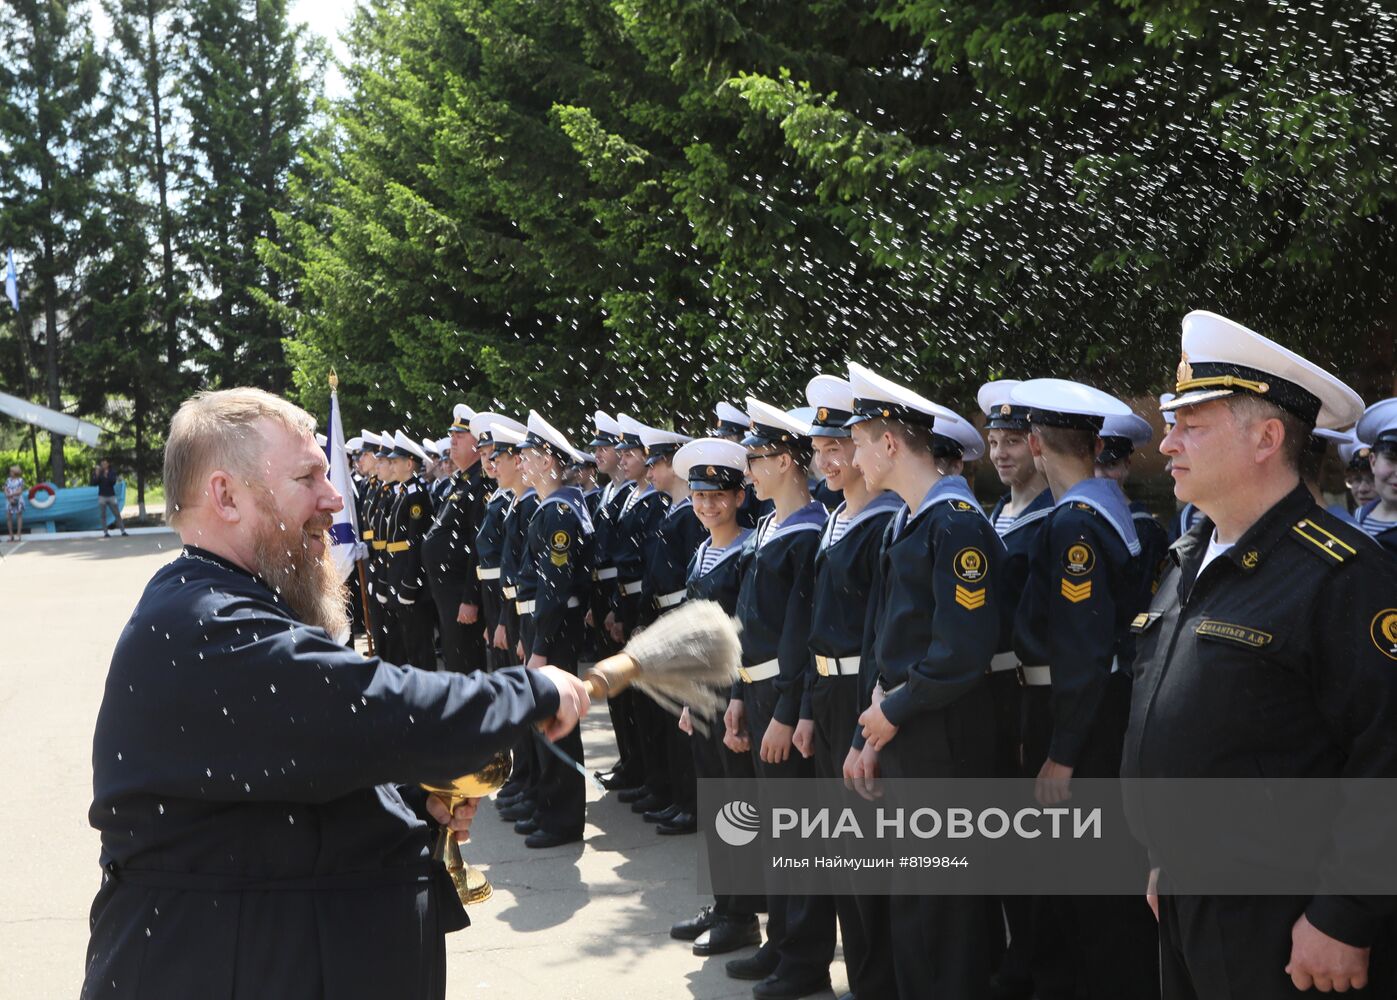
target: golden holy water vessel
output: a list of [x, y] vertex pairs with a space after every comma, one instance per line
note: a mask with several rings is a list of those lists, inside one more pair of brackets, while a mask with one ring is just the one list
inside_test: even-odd
[[[484, 797], [502, 787], [509, 777], [512, 769], [512, 754], [508, 749], [495, 754], [479, 771], [456, 778], [444, 786], [423, 783], [423, 789], [441, 800], [451, 812], [468, 799]], [[462, 859], [455, 833], [447, 826], [442, 826], [433, 853], [433, 858], [444, 863], [463, 905], [472, 905], [486, 901], [493, 895], [493, 889], [485, 876]]]

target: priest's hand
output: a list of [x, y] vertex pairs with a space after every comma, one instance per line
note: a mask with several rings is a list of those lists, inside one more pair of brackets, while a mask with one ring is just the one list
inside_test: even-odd
[[450, 813], [440, 798], [434, 795], [428, 795], [426, 810], [439, 825], [448, 826], [454, 833], [458, 842], [465, 842], [469, 840], [469, 830], [479, 804], [480, 798], [469, 798]]
[[544, 665], [535, 669], [535, 674], [548, 679], [557, 689], [559, 696], [559, 711], [543, 725], [543, 734], [551, 741], [556, 741], [571, 732], [588, 713], [591, 703], [586, 684], [569, 672], [552, 665]]

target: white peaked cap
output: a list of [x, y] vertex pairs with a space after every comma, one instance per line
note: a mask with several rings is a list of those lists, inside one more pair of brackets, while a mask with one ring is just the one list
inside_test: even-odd
[[362, 437], [354, 437], [345, 442], [345, 448], [346, 452], [351, 453], [362, 451], [364, 447], [364, 442]]
[[449, 454], [451, 445], [451, 439], [449, 435], [440, 439], [435, 442], [438, 452], [444, 456]]
[[1355, 432], [1358, 440], [1364, 445], [1375, 446], [1380, 439], [1384, 442], [1397, 439], [1397, 398], [1389, 398], [1378, 402], [1367, 408], [1359, 421]]
[[425, 461], [427, 456], [421, 445], [410, 437], [402, 430], [398, 430], [394, 435], [394, 443], [396, 448], [406, 451]]
[[817, 410], [821, 408], [851, 412], [853, 407], [853, 392], [850, 383], [845, 379], [833, 375], [817, 374], [806, 384], [806, 399], [809, 405]]
[[1335, 376], [1292, 351], [1238, 323], [1211, 312], [1200, 310], [1185, 315], [1182, 326], [1182, 356], [1176, 374], [1175, 398], [1163, 405], [1175, 409], [1245, 392], [1267, 400], [1313, 423], [1317, 427], [1339, 429], [1352, 425], [1364, 411], [1361, 396]]
[[453, 419], [452, 429], [456, 429], [465, 430], [469, 429], [470, 422], [477, 412], [466, 403], [459, 403], [454, 406], [452, 411]]
[[628, 436], [639, 438], [642, 432], [648, 429], [647, 426], [625, 413], [617, 414], [617, 422], [621, 434]]
[[518, 447], [524, 440], [528, 433], [516, 422], [512, 420], [509, 425], [503, 424], [491, 424], [489, 428], [490, 435], [495, 442]]
[[1164, 409], [1165, 405], [1175, 398], [1175, 394], [1167, 392], [1159, 395], [1159, 404], [1161, 408], [1163, 420], [1168, 427], [1174, 427], [1177, 417], [1172, 409]]
[[936, 417], [932, 428], [934, 434], [956, 442], [962, 449], [962, 457], [964, 461], [975, 461], [983, 456], [985, 449], [984, 440], [976, 426], [960, 418], [953, 422]]
[[641, 429], [640, 436], [642, 443], [647, 449], [658, 446], [669, 445], [680, 445], [692, 441], [691, 437], [673, 432], [646, 426]]
[[1153, 429], [1147, 420], [1134, 413], [1123, 415], [1112, 415], [1105, 418], [1103, 426], [1099, 433], [1100, 437], [1116, 437], [1128, 439], [1134, 448], [1138, 448], [1148, 443], [1153, 436]]
[[1041, 378], [1023, 381], [1011, 391], [1011, 401], [1015, 404], [1029, 407], [1035, 417], [1044, 413], [1103, 419], [1113, 416], [1131, 416], [1132, 412], [1127, 404], [1110, 394], [1079, 382], [1055, 378]]
[[808, 437], [809, 429], [808, 422], [803, 421], [787, 412], [751, 396], [746, 397], [747, 411], [753, 426], [772, 428], [797, 437]]
[[[931, 424], [938, 419], [950, 424], [960, 422], [962, 418], [951, 410], [855, 362], [848, 362], [849, 379], [855, 404], [855, 421], [885, 416], [891, 419], [907, 420], [911, 412], [917, 414], [922, 424]], [[886, 404], [884, 412], [874, 413], [871, 406], [861, 408], [859, 400], [871, 404]]]
[[527, 426], [528, 434], [554, 448], [564, 455], [570, 457], [575, 461], [581, 461], [580, 452], [576, 451], [564, 435], [550, 424], [536, 410], [531, 410], [528, 417]]
[[719, 421], [736, 424], [746, 427], [750, 424], [750, 418], [748, 414], [738, 407], [728, 401], [719, 401], [714, 408], [714, 413]]
[[478, 412], [471, 419], [470, 428], [472, 434], [478, 438], [490, 433], [495, 426], [501, 426], [506, 427], [518, 433], [521, 437], [528, 432], [524, 425], [516, 420], [502, 414], [491, 412]]
[[594, 414], [594, 426], [596, 431], [616, 436], [621, 435], [621, 428], [616, 418], [598, 409]]
[[1012, 405], [1011, 394], [1014, 387], [1020, 384], [1020, 380], [1008, 379], [1000, 379], [984, 383], [977, 392], [976, 398], [977, 404], [984, 415], [990, 415], [1006, 404]]
[[378, 433], [368, 430], [361, 430], [360, 438], [365, 445], [373, 445], [377, 446], [383, 444]]

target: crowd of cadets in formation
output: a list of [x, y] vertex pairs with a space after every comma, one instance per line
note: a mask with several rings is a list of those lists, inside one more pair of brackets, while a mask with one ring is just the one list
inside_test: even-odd
[[[1118, 775], [1131, 685], [1132, 630], [1167, 565], [1167, 549], [1200, 515], [1187, 505], [1165, 524], [1123, 494], [1133, 452], [1151, 440], [1151, 425], [1113, 397], [1064, 380], [991, 381], [978, 394], [985, 430], [855, 364], [846, 379], [819, 374], [807, 385], [805, 407], [787, 411], [748, 397], [745, 409], [723, 402], [702, 441], [597, 411], [589, 452], [577, 450], [535, 413], [526, 423], [457, 405], [448, 439], [419, 443], [401, 432], [353, 438], [359, 526], [369, 547], [367, 627], [385, 659], [462, 671], [544, 661], [574, 669], [618, 651], [628, 638], [686, 599], [713, 599], [741, 621], [744, 666], [724, 719], [704, 732], [633, 691], [608, 701], [620, 757], [604, 784], [662, 836], [695, 832], [697, 776], [943, 777], [963, 774], [1054, 778]], [[800, 996], [828, 985], [838, 923], [851, 992], [861, 996], [983, 997], [990, 969], [996, 996], [1157, 996], [1159, 969], [1154, 921], [1140, 897], [1004, 898], [991, 907], [974, 897], [722, 896], [670, 931], [703, 956], [761, 945], [754, 955], [727, 963], [730, 976], [755, 980], [757, 997]], [[1318, 477], [1329, 443], [1336, 440], [1354, 505], [1337, 513], [1397, 552], [1397, 399], [1378, 404], [1377, 434], [1315, 432], [1301, 475], [1319, 503]], [[516, 747], [514, 776], [498, 797], [501, 815], [535, 848], [567, 843], [583, 836], [585, 796], [582, 777], [526, 741]], [[898, 429], [909, 457], [884, 466], [855, 458], [852, 424]], [[986, 516], [968, 486], [963, 467], [987, 454], [1006, 491]], [[903, 502], [911, 481], [924, 502], [911, 512]], [[583, 744], [574, 736], [563, 747], [580, 763]], [[1030, 448], [1030, 414], [1043, 445]], [[763, 945], [757, 913], [769, 916]]]

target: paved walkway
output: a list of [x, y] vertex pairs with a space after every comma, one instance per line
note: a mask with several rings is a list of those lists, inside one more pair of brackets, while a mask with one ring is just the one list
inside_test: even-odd
[[[0, 772], [5, 784], [5, 820], [0, 826], [0, 995], [9, 1000], [76, 997], [82, 976], [88, 908], [99, 881], [97, 836], [85, 819], [91, 795], [90, 739], [112, 647], [149, 575], [178, 551], [175, 535], [157, 534], [109, 539], [0, 543], [0, 605], [4, 650], [0, 665]], [[449, 937], [450, 998], [609, 1000], [613, 998], [735, 998], [751, 996], [747, 986], [724, 976], [721, 958], [702, 960], [666, 935], [671, 922], [696, 910], [694, 838], [659, 838], [626, 807], [593, 791], [585, 844], [542, 852], [528, 851], [489, 806], [482, 809], [466, 854], [496, 885], [495, 898], [471, 910], [473, 927]], [[606, 712], [600, 705], [583, 730], [590, 763], [603, 767], [615, 752]]]

